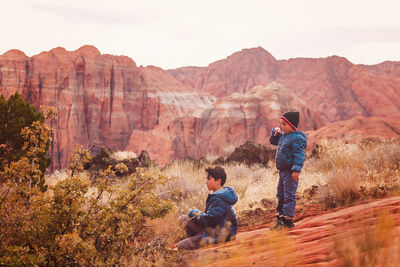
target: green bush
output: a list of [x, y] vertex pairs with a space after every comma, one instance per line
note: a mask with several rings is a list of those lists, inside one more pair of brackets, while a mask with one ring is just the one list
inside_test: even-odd
[[[40, 111], [36, 111], [33, 105], [26, 103], [21, 95], [17, 93], [13, 94], [6, 100], [1, 94], [0, 99], [0, 170], [4, 170], [5, 166], [11, 162], [16, 162], [29, 153], [26, 149], [23, 149], [26, 139], [23, 135], [22, 130], [27, 127], [34, 128], [30, 126], [34, 123], [42, 124], [44, 122], [45, 118], [44, 114]], [[50, 158], [46, 156], [50, 143], [50, 139], [42, 139], [42, 144], [38, 143], [37, 145], [45, 147], [39, 154], [35, 155], [41, 173], [40, 181], [38, 181], [43, 186], [44, 182], [43, 178], [45, 171], [51, 162]], [[42, 187], [42, 191], [47, 188]]]
[[[92, 266], [119, 265], [134, 260], [134, 253], [148, 242], [148, 229], [145, 225], [147, 220], [162, 217], [171, 209], [170, 201], [160, 199], [155, 190], [157, 186], [166, 182], [166, 177], [145, 174], [140, 169], [134, 174], [127, 177], [123, 184], [115, 184], [115, 172], [111, 166], [96, 179], [96, 186], [91, 186], [90, 181], [81, 177], [82, 167], [90, 158], [88, 151], [79, 146], [71, 160], [69, 177], [45, 192], [41, 190], [42, 184], [37, 180], [42, 174], [39, 162], [40, 155], [46, 150], [46, 145], [51, 135], [51, 130], [40, 120], [23, 129], [24, 144], [22, 148], [24, 152], [19, 160], [8, 163], [0, 173], [0, 265], [21, 266], [54, 266], [77, 265]], [[121, 172], [126, 171], [126, 166], [122, 164], [113, 168]], [[55, 112], [46, 113], [45, 119]]]

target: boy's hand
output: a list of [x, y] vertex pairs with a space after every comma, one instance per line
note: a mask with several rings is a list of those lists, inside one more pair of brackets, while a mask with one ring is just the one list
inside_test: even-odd
[[281, 129], [278, 127], [277, 126], [274, 130], [274, 136], [278, 135], [276, 134], [281, 134]]
[[188, 217], [191, 218], [196, 217], [198, 220], [200, 217], [201, 213], [202, 212], [196, 209], [193, 209], [189, 212]]
[[292, 174], [292, 178], [295, 182], [296, 181], [299, 179], [299, 172], [297, 171], [293, 171]]

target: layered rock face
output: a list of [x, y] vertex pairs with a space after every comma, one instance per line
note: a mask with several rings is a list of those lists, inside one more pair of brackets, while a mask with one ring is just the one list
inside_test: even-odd
[[[166, 71], [153, 66], [138, 68], [133, 60], [124, 56], [102, 55], [94, 46], [84, 46], [75, 51], [68, 51], [60, 47], [29, 58], [19, 50], [11, 50], [0, 56], [0, 92], [7, 97], [16, 92], [22, 93], [26, 99], [36, 106], [55, 106], [59, 109], [58, 119], [50, 124], [56, 130], [50, 152], [53, 162], [53, 169], [66, 167], [68, 158], [75, 145], [106, 147], [119, 150], [132, 150], [137, 153], [147, 149], [152, 159], [164, 164], [172, 159], [187, 156], [195, 157], [208, 156], [213, 157], [224, 156], [250, 138], [267, 146], [270, 129], [279, 125], [279, 118], [285, 111], [297, 109], [301, 114], [300, 130], [308, 131], [311, 145], [332, 132], [340, 138], [353, 131], [354, 127], [363, 129], [357, 136], [368, 136], [386, 129], [383, 136], [400, 136], [396, 122], [400, 120], [400, 62], [386, 62], [373, 66], [355, 65], [340, 56], [316, 59], [299, 58], [279, 61], [261, 47], [242, 50], [225, 59], [213, 63], [206, 67], [187, 67]], [[346, 126], [339, 124], [318, 132], [312, 132], [332, 123], [342, 121]]]
[[298, 95], [315, 111], [319, 113], [330, 121], [346, 120], [359, 115], [368, 117], [372, 116], [393, 117], [391, 116], [400, 118], [400, 81], [398, 78], [387, 76], [377, 74], [359, 65], [354, 65], [345, 59], [338, 57], [331, 57], [324, 59], [295, 59], [282, 62], [280, 71], [278, 81]]
[[331, 123], [314, 131], [307, 131], [309, 141], [308, 144], [308, 150], [312, 150], [322, 139], [339, 139], [349, 141], [359, 140], [363, 138], [385, 138], [400, 137], [400, 121], [392, 118], [374, 117], [368, 117], [356, 116], [348, 120]]
[[207, 107], [215, 101], [213, 97], [202, 95], [176, 81], [169, 73], [154, 67], [138, 68], [133, 60], [124, 56], [101, 55], [97, 49], [91, 46], [85, 46], [73, 52], [68, 52], [62, 48], [57, 48], [30, 58], [19, 51], [13, 50], [6, 53], [0, 57], [0, 92], [7, 97], [15, 92], [19, 92], [37, 107], [44, 106], [56, 106], [59, 112], [57, 120], [50, 125], [55, 128], [54, 141], [50, 151], [54, 168], [66, 167], [68, 157], [77, 143], [87, 147], [94, 145], [124, 150], [131, 138], [132, 130], [137, 129], [147, 131], [164, 122], [183, 115], [196, 109]]
[[232, 55], [225, 59], [217, 61], [204, 68], [185, 67], [174, 70], [169, 70], [172, 75], [184, 84], [203, 91], [208, 92], [218, 97], [230, 95], [237, 92], [243, 93], [257, 85], [266, 85], [275, 80], [279, 69], [279, 63], [272, 55], [260, 47], [250, 49], [245, 49]]
[[[218, 99], [212, 106], [207, 109], [195, 112], [182, 118], [178, 118], [169, 124], [162, 127], [158, 127], [150, 132], [152, 138], [147, 138], [147, 133], [135, 132], [135, 140], [143, 139], [135, 144], [129, 143], [127, 148], [135, 151], [146, 148], [156, 161], [163, 163], [167, 162], [169, 158], [181, 158], [186, 155], [197, 158], [203, 156], [215, 157], [231, 153], [236, 147], [245, 143], [247, 139], [252, 139], [261, 144], [268, 145], [271, 128], [279, 126], [280, 115], [291, 109], [299, 110], [301, 114], [301, 121], [300, 130], [315, 130], [325, 125], [326, 121], [318, 114], [309, 109], [298, 97], [288, 93], [284, 87], [276, 83], [272, 83], [266, 87], [256, 86], [244, 94], [236, 93], [230, 96]], [[166, 149], [160, 154], [160, 147]]]
[[295, 94], [305, 101], [308, 106], [329, 121], [347, 120], [357, 115], [366, 116], [394, 116], [400, 118], [400, 64], [396, 62], [387, 62], [373, 66], [354, 65], [346, 59], [336, 56], [318, 59], [300, 58], [277, 61], [266, 51], [260, 48], [246, 49], [234, 54], [226, 59], [215, 62], [204, 68], [193, 70], [193, 68], [182, 68], [175, 70], [170, 70], [171, 74], [180, 81], [197, 89], [208, 92], [216, 96], [226, 96], [236, 92], [244, 92], [256, 85], [266, 85], [273, 81], [280, 83], [290, 92]]
[[389, 61], [385, 61], [385, 62], [375, 65], [369, 66], [363, 66], [378, 75], [382, 75], [392, 77], [394, 77], [398, 79], [400, 78], [400, 62]]

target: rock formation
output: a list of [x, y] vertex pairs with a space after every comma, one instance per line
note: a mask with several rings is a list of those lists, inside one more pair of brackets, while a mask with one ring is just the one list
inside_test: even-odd
[[301, 114], [300, 130], [315, 130], [325, 125], [326, 121], [318, 114], [309, 109], [298, 97], [287, 93], [286, 89], [277, 83], [272, 83], [266, 87], [258, 86], [253, 88], [244, 94], [236, 93], [230, 96], [218, 99], [214, 104], [207, 109], [197, 111], [184, 117], [176, 119], [170, 123], [156, 128], [149, 132], [137, 131], [133, 133], [135, 143], [129, 143], [127, 148], [134, 151], [147, 150], [157, 162], [165, 163], [172, 158], [182, 158], [187, 155], [196, 158], [203, 156], [216, 157], [226, 155], [232, 152], [234, 148], [245, 143], [249, 138], [263, 145], [268, 145], [271, 128], [279, 125], [279, 119], [282, 114], [290, 109], [298, 109]]
[[336, 57], [330, 57], [323, 59], [294, 59], [282, 62], [278, 80], [277, 81], [298, 95], [306, 102], [311, 109], [319, 113], [330, 121], [347, 120], [355, 116], [381, 116], [400, 117], [400, 80], [397, 78], [379, 75], [360, 65], [353, 65], [344, 58]]
[[219, 164], [224, 163], [229, 163], [233, 162], [240, 163], [244, 163], [248, 165], [255, 164], [262, 165], [268, 167], [268, 162], [275, 160], [276, 149], [270, 149], [249, 139], [242, 146], [236, 147], [234, 151], [226, 157], [226, 159], [222, 158], [218, 158], [215, 163]]
[[169, 70], [172, 75], [183, 83], [203, 91], [209, 92], [216, 96], [227, 96], [236, 92], [245, 92], [256, 85], [267, 85], [273, 81], [280, 83], [290, 92], [300, 96], [313, 111], [317, 112], [329, 121], [346, 120], [358, 115], [367, 116], [388, 116], [400, 118], [400, 62], [387, 62], [373, 66], [355, 65], [344, 58], [335, 56], [315, 59], [307, 58], [299, 58], [278, 61], [261, 47], [250, 49], [245, 49], [225, 59], [211, 64], [207, 67], [198, 69], [188, 68], [182, 68], [175, 70]]
[[204, 68], [185, 67], [174, 70], [168, 70], [172, 75], [186, 85], [212, 94], [218, 97], [231, 95], [233, 93], [243, 93], [257, 85], [266, 85], [275, 80], [279, 69], [279, 63], [273, 56], [261, 47], [250, 49], [245, 49], [232, 55], [225, 59], [217, 61]]
[[140, 130], [147, 131], [162, 123], [197, 109], [207, 107], [213, 103], [214, 98], [197, 92], [191, 88], [185, 87], [177, 81], [167, 72], [155, 67], [138, 68], [133, 60], [124, 56], [101, 55], [99, 51], [93, 46], [84, 46], [75, 51], [69, 52], [62, 48], [56, 48], [30, 58], [20, 51], [12, 50], [0, 56], [0, 92], [7, 97], [15, 92], [20, 92], [29, 101], [37, 107], [44, 106], [55, 106], [58, 110], [58, 120], [50, 125], [55, 128], [54, 141], [50, 150], [54, 168], [66, 167], [68, 157], [77, 143], [89, 147], [95, 144], [99, 147], [105, 146], [114, 149], [123, 150], [131, 139], [132, 130]]
[[56, 130], [50, 152], [53, 162], [52, 168], [66, 168], [68, 157], [76, 145], [103, 147], [120, 150], [149, 151], [150, 157], [161, 164], [177, 157], [225, 156], [250, 138], [266, 146], [271, 128], [279, 124], [279, 116], [290, 109], [299, 109], [302, 115], [300, 129], [308, 131], [312, 140], [320, 140], [323, 135], [333, 131], [340, 137], [352, 130], [337, 124], [335, 129], [311, 133], [331, 122], [366, 120], [364, 125], [357, 126], [367, 130], [359, 134], [363, 136], [378, 132], [376, 127], [395, 130], [385, 132], [385, 136], [397, 136], [397, 123], [386, 119], [400, 120], [400, 62], [386, 62], [373, 66], [355, 65], [345, 59], [337, 56], [315, 59], [299, 58], [287, 60], [277, 60], [263, 48], [245, 49], [206, 67], [187, 67], [166, 71], [154, 66], [137, 67], [133, 60], [125, 56], [102, 55], [94, 46], [84, 46], [75, 51], [67, 51], [63, 48], [56, 48], [29, 58], [21, 51], [11, 50], [0, 56], [0, 92], [7, 97], [17, 91], [38, 108], [42, 106], [55, 106], [59, 109], [58, 119], [50, 124]]
[[349, 142], [353, 142], [365, 138], [385, 138], [400, 137], [400, 121], [396, 119], [379, 117], [369, 117], [355, 116], [351, 120], [341, 121], [329, 124], [314, 131], [307, 131], [308, 139], [308, 145], [307, 149], [310, 151], [323, 139], [341, 139]]

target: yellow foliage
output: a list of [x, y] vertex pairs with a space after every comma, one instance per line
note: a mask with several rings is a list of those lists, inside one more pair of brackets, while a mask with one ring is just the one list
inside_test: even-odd
[[[51, 132], [43, 123], [33, 123], [31, 127], [23, 130], [25, 141], [24, 149], [29, 153], [17, 162], [11, 162], [0, 174], [0, 236], [1, 240], [0, 253], [0, 265], [57, 266], [74, 265], [93, 266], [118, 265], [131, 259], [137, 249], [147, 244], [148, 239], [142, 237], [147, 234], [151, 234], [145, 226], [146, 220], [164, 217], [172, 207], [171, 202], [160, 198], [155, 189], [166, 182], [166, 178], [161, 175], [150, 174], [141, 170], [127, 177], [125, 186], [115, 186], [115, 172], [111, 166], [100, 174], [93, 189], [89, 180], [81, 177], [84, 166], [90, 159], [90, 153], [81, 146], [77, 147], [70, 164], [70, 173], [46, 192], [41, 191], [38, 180], [41, 175], [37, 158], [51, 139]], [[123, 163], [114, 168], [121, 173], [128, 169]], [[49, 115], [55, 114], [52, 110]]]

